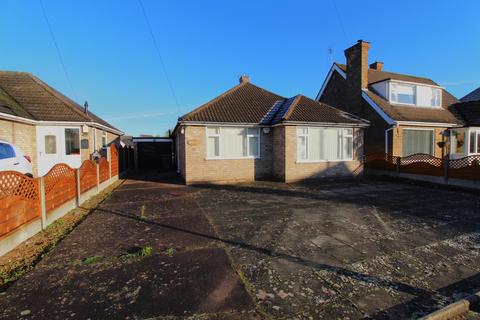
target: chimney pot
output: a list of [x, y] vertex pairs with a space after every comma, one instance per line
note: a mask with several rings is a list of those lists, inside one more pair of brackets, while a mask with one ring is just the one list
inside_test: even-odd
[[373, 63], [369, 65], [370, 69], [379, 70], [377, 71], [382, 71], [384, 63], [382, 62], [376, 61]]
[[241, 83], [250, 82], [250, 77], [248, 75], [244, 74], [240, 76], [239, 81]]

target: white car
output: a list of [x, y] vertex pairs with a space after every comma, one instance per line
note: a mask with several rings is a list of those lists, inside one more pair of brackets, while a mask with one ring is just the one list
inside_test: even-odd
[[16, 171], [26, 175], [33, 178], [32, 171], [31, 160], [30, 156], [26, 155], [22, 150], [10, 143], [6, 141], [0, 140], [0, 171]]

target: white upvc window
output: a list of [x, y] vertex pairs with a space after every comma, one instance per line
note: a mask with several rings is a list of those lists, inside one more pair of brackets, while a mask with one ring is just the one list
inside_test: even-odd
[[102, 148], [108, 147], [107, 146], [107, 132], [104, 130], [102, 130], [102, 138], [101, 136]]
[[206, 147], [206, 155], [207, 159], [231, 159], [254, 158], [260, 158], [260, 139], [259, 128], [245, 127], [206, 127], [206, 138], [207, 142]]
[[395, 83], [393, 81], [390, 85], [390, 101], [396, 103], [403, 104], [416, 105], [416, 87], [415, 85]]
[[476, 154], [480, 154], [480, 129], [474, 129], [470, 128], [469, 131], [469, 155]]
[[389, 90], [389, 101], [394, 104], [414, 106], [421, 107], [433, 107], [437, 108], [441, 107], [442, 92], [441, 88], [425, 85], [392, 81], [390, 81], [388, 86]]
[[415, 154], [425, 154], [434, 155], [434, 143], [435, 139], [434, 134], [434, 129], [429, 129], [416, 128], [414, 129], [403, 129], [403, 139], [402, 143], [403, 147], [403, 157]]
[[347, 161], [353, 159], [353, 129], [351, 128], [314, 127], [297, 127], [297, 162], [314, 162], [337, 161]]

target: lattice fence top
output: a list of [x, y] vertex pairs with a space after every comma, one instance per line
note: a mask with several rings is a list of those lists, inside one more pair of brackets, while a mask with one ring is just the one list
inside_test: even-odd
[[441, 167], [443, 164], [443, 160], [440, 158], [435, 157], [429, 154], [419, 153], [405, 157], [401, 157], [401, 165], [407, 165], [409, 164], [422, 162], [427, 163], [434, 166]]
[[94, 161], [90, 160], [85, 160], [82, 164], [80, 168], [80, 171], [83, 172], [87, 172], [93, 170], [95, 170], [96, 165]]
[[66, 164], [62, 163], [58, 164], [56, 164], [47, 174], [45, 177], [45, 192], [48, 193], [51, 191], [58, 182], [66, 178], [75, 178], [75, 170]]
[[397, 160], [399, 157], [384, 153], [373, 153], [365, 156], [365, 161], [368, 162], [376, 160], [381, 160], [385, 161], [389, 163], [396, 164]]
[[463, 158], [451, 160], [449, 164], [451, 169], [458, 169], [471, 166], [479, 166], [479, 171], [480, 169], [480, 155], [471, 155], [473, 156], [468, 156]]
[[0, 174], [0, 199], [6, 198], [10, 196], [19, 196], [26, 199], [38, 199], [38, 192], [37, 183], [35, 180], [15, 171], [2, 171]]

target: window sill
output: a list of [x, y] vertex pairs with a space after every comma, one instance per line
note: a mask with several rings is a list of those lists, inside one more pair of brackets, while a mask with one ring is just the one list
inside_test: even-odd
[[325, 163], [334, 162], [332, 163], [341, 162], [354, 161], [354, 159], [352, 158], [348, 159], [344, 159], [334, 160], [298, 160], [294, 163], [301, 163], [299, 164], [310, 163]]
[[442, 109], [442, 107], [440, 106], [425, 106], [413, 104], [404, 103], [400, 103], [391, 101], [388, 102], [393, 106], [400, 106], [415, 107], [419, 108], [434, 109]]
[[204, 159], [207, 160], [257, 160], [262, 158], [260, 157], [235, 157], [227, 158], [223, 157], [213, 158], [208, 158], [208, 157]]

